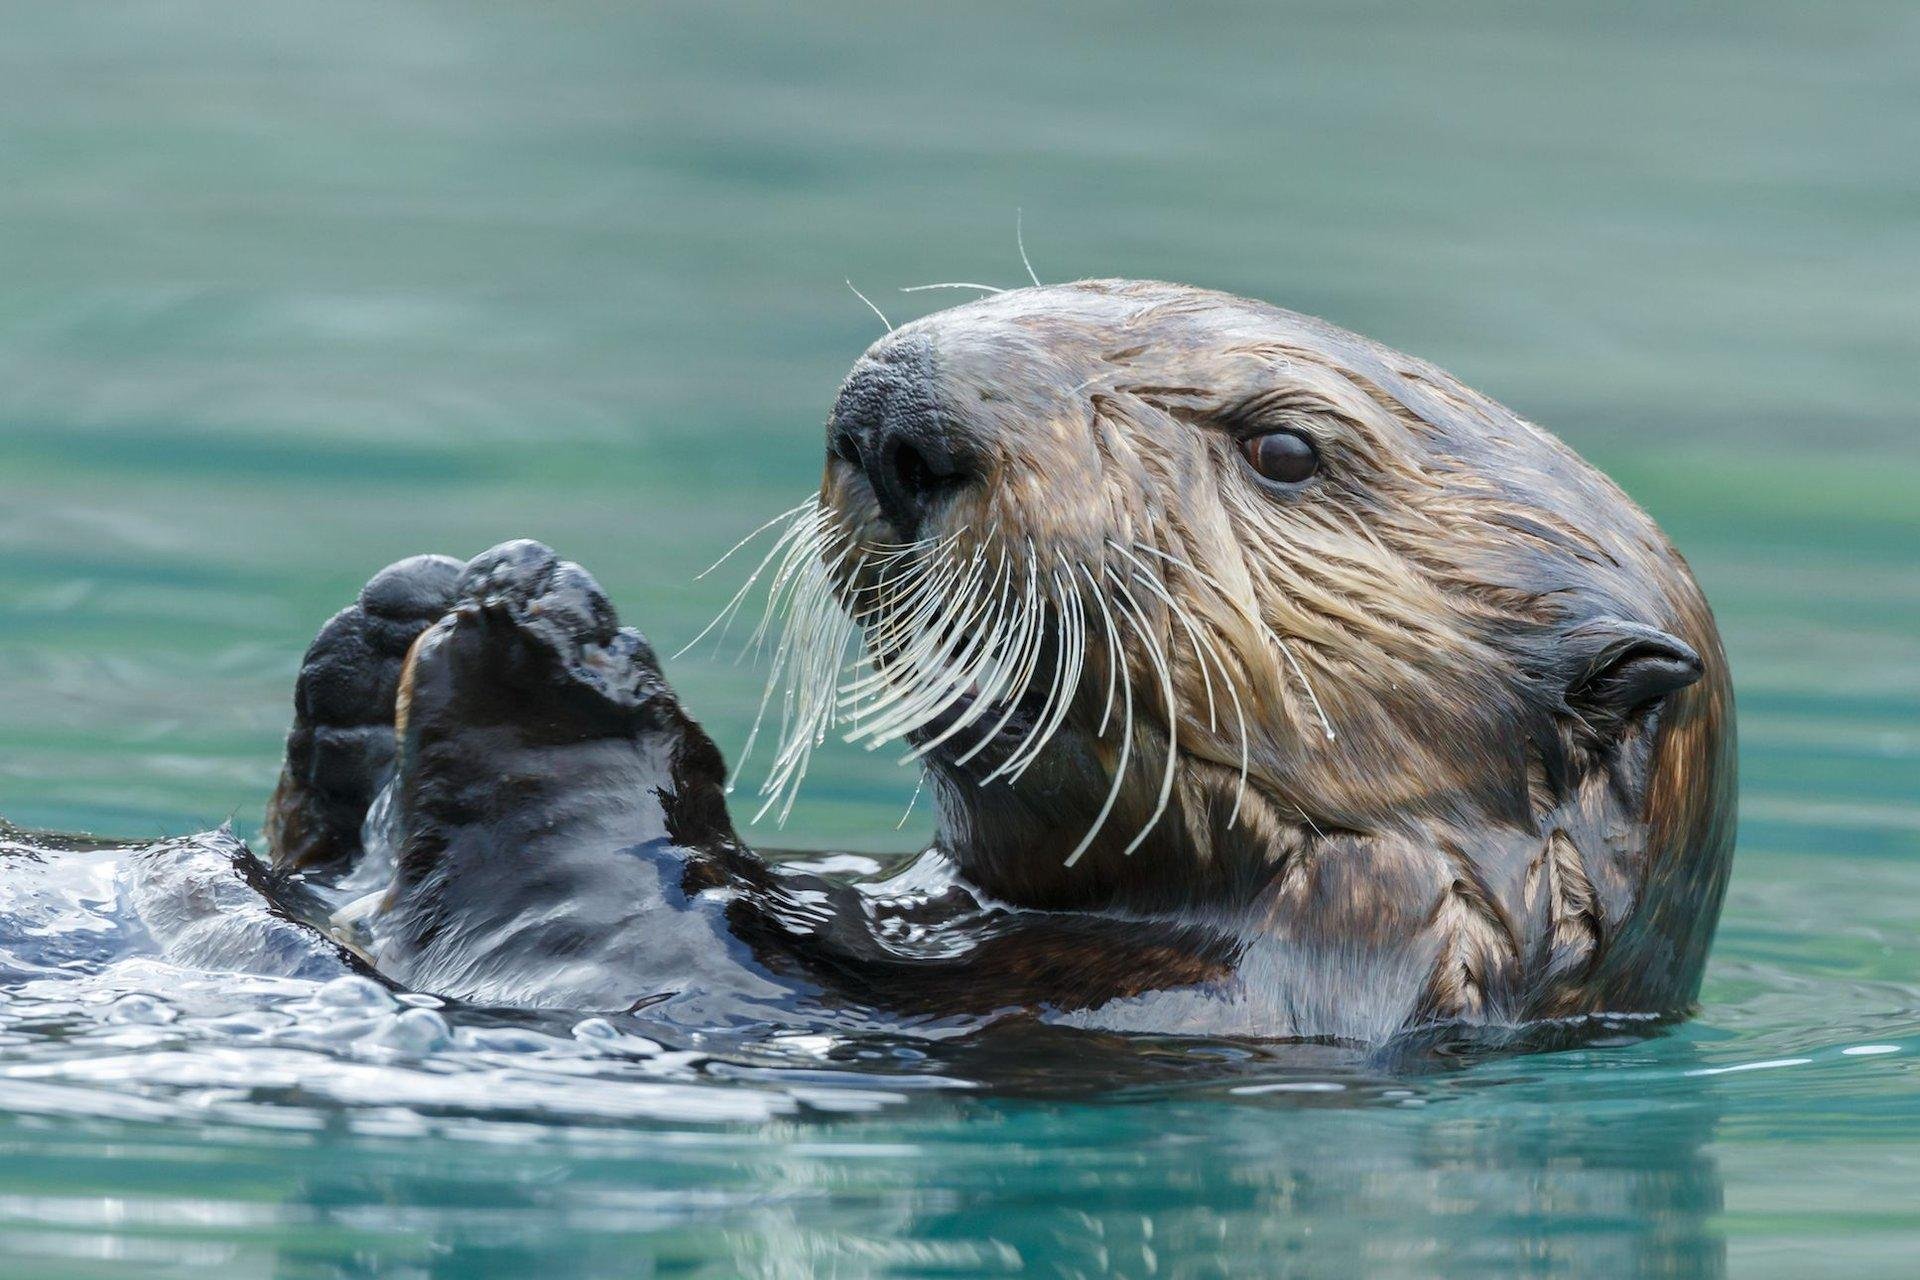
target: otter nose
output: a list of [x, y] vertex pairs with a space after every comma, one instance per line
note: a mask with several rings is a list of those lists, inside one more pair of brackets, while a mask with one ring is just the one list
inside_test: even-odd
[[830, 448], [836, 455], [862, 469], [884, 514], [904, 541], [916, 538], [921, 523], [944, 498], [977, 478], [980, 472], [978, 452], [941, 403], [925, 355], [911, 350], [888, 360], [864, 361], [847, 380], [837, 399], [829, 425]]

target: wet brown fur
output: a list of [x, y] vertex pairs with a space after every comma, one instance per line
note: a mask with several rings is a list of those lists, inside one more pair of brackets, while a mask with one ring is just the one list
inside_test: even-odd
[[[1732, 690], [1711, 615], [1682, 558], [1627, 496], [1553, 437], [1433, 367], [1311, 318], [1224, 294], [1153, 282], [1091, 281], [1003, 293], [896, 329], [856, 364], [847, 386], [907, 366], [982, 468], [912, 532], [891, 526], [862, 468], [829, 454], [821, 505], [848, 539], [871, 546], [945, 534], [958, 552], [1086, 575], [1111, 592], [1137, 571], [1111, 545], [1151, 547], [1155, 582], [1215, 648], [1247, 721], [1245, 794], [1238, 723], [1219, 701], [1212, 719], [1197, 647], [1153, 590], [1128, 588], [1169, 662], [1173, 698], [1163, 695], [1138, 632], [1089, 633], [1089, 659], [1063, 730], [1021, 778], [985, 783], [951, 753], [930, 756], [937, 848], [895, 878], [857, 885], [765, 864], [739, 842], [725, 808], [719, 752], [681, 710], [640, 642], [545, 549], [511, 543], [466, 566], [463, 604], [416, 647], [403, 683], [396, 927], [387, 946], [400, 980], [476, 999], [617, 1007], [665, 988], [750, 991], [752, 1017], [807, 1017], [823, 1003], [909, 1019], [1016, 1013], [1112, 1029], [1384, 1042], [1413, 1029], [1459, 1023], [1499, 1026], [1601, 1013], [1681, 1014], [1694, 1000], [1731, 860], [1734, 802]], [[1310, 485], [1274, 493], [1250, 474], [1236, 437], [1282, 426], [1311, 436], [1324, 464]], [[1093, 823], [1121, 758], [1120, 723], [1099, 724], [1109, 672], [1130, 670], [1136, 725], [1113, 811], [1079, 861], [1066, 859]], [[290, 741], [286, 811], [306, 805], [304, 718]], [[888, 581], [855, 565], [835, 583], [845, 601], [888, 591]], [[502, 775], [536, 780], [530, 800], [498, 785]], [[1152, 820], [1170, 753], [1172, 803]], [[554, 600], [592, 622], [559, 628]], [[608, 670], [638, 683], [594, 695]], [[551, 622], [558, 640], [510, 649]], [[741, 970], [723, 935], [748, 943]], [[487, 595], [512, 579], [532, 595]]]
[[[1379, 948], [1381, 971], [1412, 965], [1426, 977], [1340, 1033], [1373, 1019], [1509, 1021], [1610, 1010], [1679, 1011], [1693, 1000], [1732, 850], [1732, 697], [1713, 619], [1682, 558], [1628, 496], [1553, 437], [1430, 365], [1313, 319], [1240, 298], [1156, 282], [1092, 281], [993, 296], [896, 330], [867, 360], [920, 359], [936, 371], [937, 393], [988, 473], [953, 498], [932, 529], [1019, 560], [1036, 547], [1042, 566], [1116, 563], [1107, 541], [1144, 542], [1207, 573], [1156, 559], [1161, 581], [1225, 654], [1252, 731], [1250, 792], [1227, 824], [1240, 753], [1231, 717], [1205, 718], [1205, 674], [1192, 645], [1146, 590], [1136, 591], [1174, 668], [1180, 759], [1172, 808], [1130, 858], [1119, 850], [1153, 811], [1170, 713], [1136, 641], [1129, 656], [1140, 723], [1120, 804], [1081, 863], [1061, 865], [1117, 760], [1117, 729], [1096, 733], [1098, 699], [1084, 694], [1069, 725], [1096, 768], [1086, 780], [1040, 767], [1036, 781], [980, 787], [962, 771], [935, 765], [942, 843], [967, 878], [1014, 905], [1235, 920], [1250, 950], [1277, 939], [1296, 967], [1349, 944]], [[1582, 666], [1639, 631], [1675, 637], [1700, 658], [1698, 682], [1637, 705], [1614, 705]], [[1309, 432], [1324, 461], [1316, 483], [1278, 501], [1251, 477], [1234, 441], [1251, 424]], [[830, 457], [823, 499], [858, 538], [895, 539], [859, 469]], [[1372, 873], [1326, 881], [1329, 863], [1363, 848]], [[1288, 643], [1307, 680], [1292, 673], [1261, 625]], [[1308, 699], [1308, 684], [1337, 732], [1329, 742]]]

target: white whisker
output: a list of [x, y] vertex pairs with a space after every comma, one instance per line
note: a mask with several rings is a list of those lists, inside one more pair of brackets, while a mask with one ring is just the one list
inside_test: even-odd
[[748, 642], [747, 649], [757, 656], [770, 632], [773, 620], [780, 615], [783, 600], [790, 608], [802, 575], [828, 551], [832, 538], [845, 537], [842, 531], [825, 531], [823, 517], [818, 520], [789, 546], [768, 590], [768, 597], [760, 621]]
[[1034, 287], [1041, 287], [1041, 282], [1033, 268], [1024, 245], [1023, 226], [1023, 209], [1016, 208], [1016, 241], [1022, 263]]
[[[879, 603], [859, 620], [868, 630], [868, 655], [900, 651], [884, 667], [875, 662], [872, 670], [842, 689], [843, 698], [851, 703], [875, 688], [896, 687], [902, 678], [891, 669], [906, 666], [904, 655], [924, 647], [925, 622], [946, 605], [951, 587], [962, 574], [970, 574], [965, 590], [970, 590], [984, 561], [978, 556], [964, 565], [943, 554], [937, 571], [930, 571], [908, 589], [903, 589], [903, 599]], [[895, 637], [910, 637], [897, 643]]]
[[[811, 527], [818, 508], [811, 502], [802, 504], [782, 516], [797, 516], [776, 540], [765, 556], [723, 608], [698, 634], [672, 656], [675, 660], [690, 650], [717, 627], [721, 627], [723, 640], [727, 628], [750, 591], [772, 561], [792, 539], [801, 535]], [[747, 541], [783, 517], [776, 517], [729, 551], [729, 556]], [[726, 557], [706, 571], [717, 567]]]
[[994, 582], [979, 609], [969, 608], [951, 625], [943, 625], [932, 631], [935, 651], [927, 658], [902, 658], [903, 667], [930, 674], [918, 694], [890, 713], [881, 724], [862, 728], [862, 735], [868, 737], [870, 750], [942, 715], [965, 695], [998, 634], [1010, 582], [1007, 562], [1003, 554]]
[[695, 575], [694, 581], [702, 580], [717, 569], [757, 536], [781, 521], [818, 506], [818, 494], [810, 494], [805, 500], [767, 520], [737, 542], [705, 569]]
[[[1210, 730], [1216, 728], [1215, 704], [1209, 662], [1220, 671], [1222, 684], [1232, 704], [1239, 730], [1240, 748], [1239, 770], [1234, 805], [1228, 820], [1229, 827], [1237, 820], [1244, 797], [1250, 766], [1250, 746], [1244, 711], [1233, 679], [1211, 637], [1193, 620], [1190, 610], [1178, 602], [1158, 576], [1147, 571], [1149, 567], [1116, 541], [1109, 540], [1109, 545], [1136, 566], [1136, 575], [1158, 596], [1174, 618], [1179, 621], [1190, 637], [1208, 697]], [[1147, 543], [1136, 543], [1144, 549], [1151, 549]]]
[[1030, 559], [1025, 587], [1013, 600], [1013, 606], [990, 647], [989, 674], [976, 682], [973, 705], [937, 738], [916, 748], [913, 756], [921, 756], [965, 728], [972, 726], [1003, 701], [1006, 706], [998, 721], [969, 750], [956, 757], [955, 764], [966, 764], [987, 747], [1008, 723], [1018, 707], [1020, 693], [1031, 673], [1033, 641], [1040, 634], [1042, 617], [1034, 592], [1037, 570]]
[[1217, 728], [1216, 704], [1211, 678], [1198, 629], [1189, 612], [1168, 591], [1155, 575], [1147, 571], [1147, 567], [1124, 546], [1116, 541], [1109, 540], [1109, 546], [1134, 565], [1134, 577], [1149, 589], [1161, 602], [1168, 612], [1170, 617], [1184, 628], [1192, 643], [1207, 700], [1209, 730]]
[[1273, 630], [1259, 615], [1225, 587], [1217, 578], [1186, 560], [1146, 543], [1135, 543], [1140, 550], [1157, 556], [1181, 567], [1214, 587], [1221, 599], [1232, 606], [1275, 643], [1305, 691], [1329, 741], [1336, 740], [1335, 731], [1311, 684], [1285, 639]]
[[1122, 856], [1129, 856], [1145, 841], [1168, 807], [1178, 762], [1177, 741], [1179, 708], [1166, 655], [1137, 600], [1121, 579], [1109, 569], [1115, 588], [1119, 592], [1120, 615], [1133, 625], [1160, 679], [1163, 693], [1167, 731], [1166, 760], [1161, 787], [1152, 814], [1124, 850]]
[[[1108, 794], [1100, 811], [1080, 842], [1064, 861], [1066, 866], [1073, 867], [1091, 845], [1113, 809], [1121, 789], [1130, 757], [1132, 740], [1132, 709], [1131, 684], [1124, 649], [1120, 642], [1117, 628], [1101, 594], [1100, 583], [1084, 564], [1079, 567], [1092, 589], [1095, 602], [1099, 605], [1108, 640], [1107, 650], [1110, 673], [1117, 666], [1122, 673], [1119, 683], [1125, 691], [1123, 724], [1120, 753]], [[1105, 736], [1105, 718], [1099, 736]]]
[[910, 293], [942, 289], [964, 289], [980, 291], [992, 294], [1006, 292], [1005, 288], [970, 282], [940, 282], [900, 288], [899, 293]]
[[890, 334], [893, 330], [894, 326], [881, 310], [863, 293], [847, 279], [845, 282], [850, 290], [877, 316]]
[[982, 704], [990, 706], [996, 701], [1004, 702], [1004, 710], [998, 721], [989, 728], [972, 748], [956, 758], [956, 764], [965, 765], [995, 741], [1017, 712], [1021, 700], [1029, 688], [1044, 644], [1044, 601], [1037, 596], [1037, 563], [1030, 557], [1026, 590], [1022, 600], [1021, 628], [1011, 646], [1006, 661], [996, 673], [996, 683], [982, 686], [979, 697]]
[[1222, 682], [1234, 711], [1238, 729], [1240, 747], [1238, 777], [1234, 803], [1228, 819], [1229, 827], [1237, 821], [1248, 782], [1250, 767], [1250, 743], [1243, 706], [1231, 675], [1227, 672], [1224, 661], [1211, 638], [1202, 631], [1197, 636], [1204, 644], [1214, 663], [1221, 672]]
[[[779, 655], [788, 649], [784, 638], [771, 669], [745, 745], [727, 784], [728, 793], [733, 790], [757, 741], [769, 703], [786, 669], [785, 660]], [[789, 638], [793, 633], [791, 622], [795, 594], [786, 594], [786, 585], [797, 570], [796, 552], [790, 550], [773, 585], [769, 589], [769, 596], [761, 625], [750, 645], [757, 651], [770, 619], [785, 601], [789, 622], [786, 634]], [[803, 548], [798, 554], [807, 556], [810, 563], [817, 563], [817, 555], [824, 550], [817, 537], [796, 542], [794, 547]], [[794, 696], [790, 688], [782, 702], [782, 725], [788, 725]], [[812, 531], [817, 536], [817, 522]]]
[[[778, 823], [784, 824], [815, 748], [822, 740], [834, 714], [831, 695], [840, 658], [856, 631], [828, 588], [832, 578], [854, 549], [850, 542], [830, 561], [811, 559], [794, 587], [796, 602], [775, 654], [769, 687], [791, 671], [782, 705], [782, 744], [761, 792], [768, 800], [752, 819], [756, 822], [784, 798]], [[856, 562], [855, 577], [864, 561], [864, 555]]]
[[[918, 722], [918, 711], [891, 710], [903, 702], [916, 707], [920, 701], [944, 688], [947, 677], [945, 666], [956, 645], [963, 642], [965, 629], [992, 606], [992, 589], [978, 598], [973, 595], [986, 561], [977, 551], [966, 571], [964, 587], [950, 598], [946, 590], [929, 596], [927, 610], [914, 628], [919, 633], [877, 672], [890, 690], [876, 698], [868, 713], [874, 717], [885, 711], [888, 718], [878, 725], [860, 724], [848, 733], [848, 742], [860, 737], [871, 737], [870, 750], [895, 736], [887, 726], [897, 717], [907, 726]], [[941, 612], [958, 602], [962, 616], [951, 621]]]
[[1009, 755], [1006, 761], [983, 780], [990, 782], [1001, 776], [1018, 779], [1051, 739], [1070, 710], [1083, 668], [1086, 651], [1086, 615], [1078, 592], [1064, 584], [1057, 570], [1053, 573], [1053, 584], [1058, 593], [1055, 602], [1059, 617], [1055, 672], [1042, 708], [1036, 717], [1034, 729], [1027, 743]]
[[924, 770], [919, 774], [913, 791], [906, 808], [895, 827], [896, 831], [904, 828], [911, 815], [920, 796], [926, 780], [926, 774]]

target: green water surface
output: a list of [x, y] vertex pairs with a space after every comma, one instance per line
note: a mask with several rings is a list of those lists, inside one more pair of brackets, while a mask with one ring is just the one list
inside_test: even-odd
[[[0, 813], [21, 824], [139, 836], [258, 823], [304, 642], [374, 568], [398, 556], [535, 535], [590, 566], [664, 652], [691, 638], [728, 589], [692, 576], [738, 536], [812, 487], [834, 387], [879, 327], [846, 278], [899, 321], [949, 299], [899, 288], [933, 281], [1021, 282], [1015, 214], [1041, 277], [1152, 276], [1226, 288], [1318, 314], [1427, 357], [1555, 430], [1622, 481], [1684, 548], [1719, 613], [1739, 688], [1743, 788], [1739, 855], [1699, 1019], [1669, 1036], [1379, 1080], [1133, 1088], [1037, 1079], [1032, 1089], [840, 1089], [741, 1110], [724, 1079], [649, 1106], [591, 1107], [555, 1069], [507, 1104], [358, 1103], [353, 1082], [258, 1089], [241, 1048], [215, 1090], [156, 1080], [153, 1062], [68, 1056], [35, 1010], [0, 1006], [0, 1275], [277, 1277], [659, 1275], [1908, 1276], [1920, 1271], [1920, 10], [1909, 3], [928, 6], [334, 2], [0, 4]], [[925, 837], [924, 814], [893, 830], [913, 787], [887, 757], [828, 751], [781, 842], [880, 852]], [[670, 672], [724, 747], [738, 749], [758, 689], [755, 672], [690, 654]]]

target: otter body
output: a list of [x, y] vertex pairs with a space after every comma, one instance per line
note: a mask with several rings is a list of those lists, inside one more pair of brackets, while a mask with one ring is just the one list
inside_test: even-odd
[[1420, 1028], [1685, 1012], [1695, 998], [1731, 858], [1734, 794], [1731, 686], [1710, 613], [1680, 556], [1628, 498], [1558, 441], [1439, 370], [1316, 320], [1227, 295], [1150, 282], [1096, 281], [998, 294], [891, 331], [854, 366], [831, 413], [821, 495], [784, 528], [768, 560], [789, 631], [776, 674], [789, 710], [769, 792], [780, 803], [826, 731], [911, 744], [939, 805], [935, 847], [888, 877], [861, 884], [763, 862], [740, 841], [727, 810], [721, 758], [587, 574], [533, 543], [510, 543], [466, 564], [425, 556], [388, 569], [315, 642], [302, 673], [288, 760], [267, 824], [276, 866], [299, 879], [367, 883], [371, 859], [392, 858], [348, 917], [360, 954], [395, 983], [486, 1004], [653, 1011], [688, 1023], [966, 1026], [1016, 1016], [1121, 1030], [1383, 1043]]

